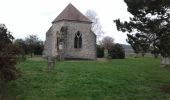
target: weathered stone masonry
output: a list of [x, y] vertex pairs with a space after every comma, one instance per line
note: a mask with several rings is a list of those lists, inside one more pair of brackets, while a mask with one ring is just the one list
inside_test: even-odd
[[[96, 36], [91, 30], [91, 23], [92, 23], [87, 17], [82, 14], [71, 4], [70, 3], [52, 23], [52, 25], [46, 34], [46, 40], [45, 42], [43, 56], [47, 58], [50, 57], [55, 57], [59, 55], [60, 56], [63, 58], [74, 59], [72, 58], [85, 59], [96, 59]], [[76, 35], [77, 33], [81, 34], [81, 38], [80, 40], [75, 40]], [[75, 48], [75, 42], [82, 45], [81, 46], [80, 48]]]

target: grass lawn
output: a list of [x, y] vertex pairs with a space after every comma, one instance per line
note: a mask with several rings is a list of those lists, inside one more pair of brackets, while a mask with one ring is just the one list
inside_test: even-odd
[[[21, 77], [15, 81], [8, 83], [5, 92], [9, 100], [170, 100], [170, 95], [168, 90], [166, 90], [166, 86], [170, 86], [170, 68], [160, 68], [159, 63], [159, 59], [155, 59], [150, 57], [140, 58], [132, 58], [132, 57], [124, 60], [120, 60], [102, 61], [104, 60], [96, 61], [65, 61], [57, 62], [54, 70], [50, 71], [46, 71], [46, 62], [42, 60], [34, 59], [30, 59], [17, 65], [17, 66], [21, 71]], [[164, 90], [160, 90], [163, 88], [164, 86]]]

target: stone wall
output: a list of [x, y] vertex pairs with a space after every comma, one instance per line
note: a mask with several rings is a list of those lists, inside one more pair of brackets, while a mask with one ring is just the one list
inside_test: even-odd
[[49, 57], [55, 58], [58, 54], [56, 47], [55, 48], [56, 41], [55, 36], [56, 38], [56, 34], [53, 34], [52, 27], [49, 27], [51, 28], [47, 31], [46, 35], [46, 39], [44, 44], [43, 57], [47, 59]]
[[[67, 38], [68, 36], [66, 43], [65, 53], [64, 58], [74, 58], [91, 59], [96, 59], [96, 37], [93, 32], [92, 34], [91, 27], [91, 25], [86, 23], [69, 22], [65, 22], [65, 25], [68, 26], [68, 31]], [[74, 39], [75, 35], [79, 30], [82, 35], [82, 48], [79, 49], [75, 48], [74, 47]]]
[[[90, 59], [96, 59], [96, 36], [91, 30], [91, 24], [89, 23], [80, 22], [72, 21], [59, 21], [61, 22], [53, 23], [53, 24], [50, 30], [50, 32], [47, 32], [45, 44], [44, 55], [48, 55], [57, 56], [55, 55], [59, 53], [63, 58], [73, 58]], [[57, 50], [57, 37], [60, 37], [62, 33], [60, 31], [63, 26], [67, 26], [67, 32], [65, 36], [64, 37], [64, 42], [62, 51]], [[82, 35], [82, 48], [78, 49], [74, 48], [74, 39], [75, 35], [79, 30]], [[57, 53], [55, 52], [59, 52]]]

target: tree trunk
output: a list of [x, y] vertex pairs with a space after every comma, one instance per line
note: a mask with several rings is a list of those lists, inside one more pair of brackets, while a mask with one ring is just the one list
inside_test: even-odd
[[170, 65], [170, 57], [161, 57], [161, 66], [164, 67], [168, 65]]

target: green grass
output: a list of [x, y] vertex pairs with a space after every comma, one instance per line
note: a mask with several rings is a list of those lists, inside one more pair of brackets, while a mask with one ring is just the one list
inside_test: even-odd
[[131, 58], [133, 57], [123, 60], [101, 61], [67, 61], [57, 62], [54, 70], [50, 71], [46, 71], [46, 62], [42, 60], [33, 60], [29, 59], [28, 61], [20, 63], [16, 66], [21, 70], [21, 77], [15, 81], [9, 82], [5, 91], [9, 100], [170, 100], [170, 94], [167, 94], [161, 91], [158, 87], [162, 85], [170, 85], [170, 68], [160, 68], [159, 63], [159, 59], [155, 59], [150, 57], [140, 58]]

